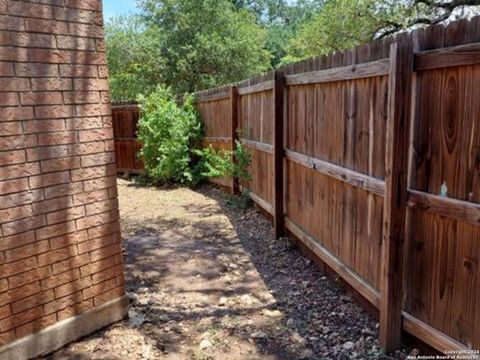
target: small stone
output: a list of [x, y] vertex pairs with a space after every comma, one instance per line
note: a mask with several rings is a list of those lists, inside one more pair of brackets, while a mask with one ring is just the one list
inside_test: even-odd
[[256, 333], [252, 333], [250, 337], [256, 339], [264, 339], [268, 337], [268, 335], [266, 333], [262, 332], [254, 332]]
[[283, 315], [281, 311], [277, 310], [271, 310], [267, 309], [263, 311], [263, 314], [268, 317], [281, 317]]
[[248, 305], [252, 305], [256, 303], [257, 301], [254, 297], [248, 294], [245, 294], [240, 297], [240, 301], [244, 304]]
[[225, 297], [221, 297], [219, 300], [218, 305], [220, 306], [224, 306], [226, 304], [227, 300], [227, 298]]
[[374, 334], [372, 330], [366, 327], [362, 329], [361, 333], [364, 334], [368, 335], [372, 335]]
[[287, 326], [291, 327], [293, 325], [294, 321], [292, 318], [289, 318], [286, 323]]
[[144, 296], [141, 297], [140, 296], [137, 300], [139, 304], [144, 306], [148, 304], [150, 300], [148, 300], [150, 299]]
[[304, 344], [305, 342], [304, 338], [297, 333], [295, 332], [290, 336], [290, 340], [297, 344]]
[[129, 318], [128, 322], [131, 327], [137, 327], [143, 324], [146, 320], [145, 315], [139, 313], [132, 309], [130, 309], [128, 313]]
[[209, 340], [205, 339], [201, 341], [199, 347], [200, 350], [205, 350], [211, 347], [212, 347], [212, 343]]
[[353, 342], [349, 341], [348, 341], [344, 343], [342, 347], [344, 347], [342, 348], [348, 351], [351, 350], [355, 347], [355, 345]]
[[420, 352], [418, 349], [414, 348], [414, 350], [413, 348], [409, 354], [411, 356], [417, 356], [421, 353]]
[[136, 293], [132, 292], [128, 292], [126, 293], [129, 298], [130, 299], [132, 303], [136, 301], [137, 301], [138, 297], [138, 295]]

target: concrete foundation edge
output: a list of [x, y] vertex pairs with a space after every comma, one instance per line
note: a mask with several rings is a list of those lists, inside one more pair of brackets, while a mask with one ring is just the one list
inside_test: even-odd
[[66, 319], [42, 330], [36, 333], [10, 343], [0, 348], [0, 360], [26, 360], [55, 351], [68, 344], [92, 333], [115, 322], [122, 320], [128, 312], [129, 306], [129, 300], [127, 296], [122, 297], [108, 302], [77, 316]]

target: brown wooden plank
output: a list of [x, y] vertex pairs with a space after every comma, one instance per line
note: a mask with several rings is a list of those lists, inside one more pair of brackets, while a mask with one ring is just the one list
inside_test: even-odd
[[231, 121], [229, 121], [230, 117], [230, 100], [228, 98], [216, 101], [204, 102], [197, 103], [197, 108], [201, 116], [204, 126], [204, 134], [208, 137], [226, 137], [231, 138]]
[[304, 166], [313, 169], [318, 172], [353, 186], [370, 192], [379, 195], [384, 195], [385, 189], [385, 183], [384, 181], [356, 171], [352, 170], [318, 159], [286, 149], [286, 156], [287, 159]]
[[439, 351], [443, 353], [447, 351], [468, 350], [469, 348], [424, 322], [405, 312], [402, 312], [403, 324], [403, 328], [409, 333], [428, 344]]
[[[234, 164], [236, 163], [235, 152], [236, 141], [239, 139], [238, 118], [238, 89], [233, 85], [230, 89], [230, 103], [231, 135], [232, 157], [232, 161]], [[233, 176], [232, 181], [232, 192], [234, 195], [239, 194], [239, 181], [238, 177]]]
[[390, 60], [391, 67], [389, 77], [389, 101], [387, 125], [386, 171], [385, 186], [383, 245], [382, 258], [380, 317], [380, 345], [387, 351], [393, 350], [400, 345], [401, 335], [401, 316], [403, 292], [402, 288], [404, 232], [406, 213], [408, 156], [411, 109], [410, 110], [413, 66], [413, 46], [411, 41], [400, 38], [398, 42], [391, 45]]
[[[423, 193], [433, 194], [424, 200], [428, 207], [417, 206], [410, 208], [412, 223], [410, 234], [406, 280], [407, 287], [405, 309], [414, 316], [446, 335], [470, 347], [478, 348], [480, 341], [480, 333], [476, 327], [480, 314], [477, 305], [479, 277], [478, 267], [480, 256], [478, 249], [478, 225], [475, 221], [475, 203], [480, 202], [478, 162], [480, 151], [478, 123], [480, 85], [480, 64], [434, 69], [417, 73], [418, 87], [418, 132], [414, 154], [415, 176], [410, 188]], [[478, 40], [478, 28], [473, 29], [463, 21], [446, 28], [438, 27], [435, 47], [450, 47]], [[445, 206], [456, 206], [461, 205], [451, 216], [445, 215]], [[423, 42], [429, 47], [430, 36]]]
[[198, 94], [196, 99], [197, 103], [202, 102], [219, 101], [217, 100], [228, 99], [230, 96], [230, 91], [226, 90], [218, 93], [210, 94]]
[[251, 140], [245, 139], [241, 139], [241, 141], [245, 146], [256, 149], [257, 150], [268, 153], [273, 155], [274, 153], [274, 146], [269, 144]]
[[121, 110], [130, 109], [137, 110], [138, 108], [138, 104], [134, 103], [130, 103], [132, 104], [126, 104], [124, 105], [120, 104], [114, 105], [116, 104], [112, 104], [111, 109], [114, 110]]
[[469, 43], [471, 44], [460, 45], [456, 46], [424, 51], [415, 54], [415, 60], [414, 67], [415, 71], [420, 71], [441, 68], [474, 65], [480, 64], [480, 43]]
[[284, 171], [283, 167], [284, 163], [284, 103], [285, 77], [284, 72], [276, 71], [274, 75], [274, 143], [274, 226], [274, 236], [278, 239], [284, 235]]
[[250, 198], [258, 205], [263, 209], [269, 213], [270, 215], [274, 216], [274, 206], [269, 203], [265, 200], [259, 196], [252, 192], [250, 194]]
[[[405, 297], [405, 301], [403, 305], [404, 309], [408, 308], [410, 299], [413, 292], [414, 283], [408, 279], [417, 278], [417, 274], [427, 265], [423, 262], [419, 263], [414, 240], [415, 235], [413, 231], [416, 219], [415, 212], [409, 207], [406, 214], [405, 225], [404, 266], [405, 268], [404, 275], [404, 287], [403, 292]], [[408, 171], [407, 188], [413, 187], [416, 172], [418, 148], [419, 123], [418, 119], [419, 109], [418, 94], [420, 90], [419, 85], [418, 77], [420, 73], [414, 73], [412, 81], [412, 94], [410, 132], [411, 136], [410, 141]], [[411, 35], [414, 53], [421, 49], [428, 48], [427, 38], [425, 29], [421, 28], [413, 31]]]
[[228, 143], [232, 141], [231, 137], [203, 137], [203, 140], [207, 142], [224, 143]]
[[310, 72], [286, 76], [286, 82], [287, 86], [330, 82], [351, 80], [356, 79], [388, 75], [389, 68], [389, 59], [376, 60], [378, 61], [369, 62], [330, 69]]
[[308, 247], [313, 252], [323, 261], [338, 274], [351, 286], [373, 305], [378, 308], [381, 294], [354, 271], [343, 263], [342, 260], [332, 254], [328, 249], [323, 246], [315, 239], [287, 217], [285, 219], [285, 226], [290, 231]]
[[137, 104], [129, 103], [117, 104], [112, 110], [112, 125], [114, 136], [114, 149], [115, 153], [117, 170], [118, 172], [133, 173], [143, 172], [144, 168], [143, 162], [138, 158], [137, 154], [141, 148], [141, 144], [137, 140], [137, 134], [139, 118], [139, 109]]
[[239, 87], [238, 90], [238, 94], [241, 96], [252, 94], [265, 91], [272, 90], [274, 86], [274, 82], [275, 81], [272, 80], [264, 82], [258, 84], [252, 85], [245, 87]]
[[450, 198], [413, 190], [408, 190], [408, 206], [414, 208], [419, 208], [436, 214], [455, 219], [471, 223], [475, 225], [480, 225], [480, 204]]

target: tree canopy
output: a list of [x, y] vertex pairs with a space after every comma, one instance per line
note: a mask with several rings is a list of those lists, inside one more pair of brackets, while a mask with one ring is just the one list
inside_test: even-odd
[[247, 78], [253, 75], [297, 60], [341, 50], [367, 43], [373, 39], [418, 27], [443, 22], [456, 17], [470, 16], [478, 12], [480, 0], [279, 0], [137, 0], [141, 11], [140, 15], [115, 18], [106, 25], [107, 55], [110, 70], [112, 99], [133, 99], [139, 94], [149, 94], [159, 83], [168, 86], [177, 94], [195, 91]]

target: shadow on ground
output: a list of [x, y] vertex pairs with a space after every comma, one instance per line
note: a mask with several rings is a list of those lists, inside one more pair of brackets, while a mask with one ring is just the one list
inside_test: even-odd
[[[346, 359], [388, 359], [378, 349], [376, 322], [345, 294], [334, 280], [327, 278], [300, 252], [295, 243], [287, 239], [274, 240], [270, 222], [254, 208], [243, 211], [227, 205], [226, 195], [218, 189], [206, 185], [198, 190], [141, 188], [120, 180], [119, 189], [122, 230], [125, 240], [125, 255], [127, 291], [132, 300], [131, 318], [64, 349], [50, 358], [89, 359]], [[405, 358], [405, 352], [397, 352], [392, 358]]]

